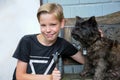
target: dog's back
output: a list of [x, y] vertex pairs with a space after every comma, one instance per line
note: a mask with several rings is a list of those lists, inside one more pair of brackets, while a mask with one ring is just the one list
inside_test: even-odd
[[[110, 54], [109, 55], [108, 61], [110, 62], [111, 68], [113, 68], [120, 67], [120, 43], [117, 41], [112, 41]], [[112, 64], [112, 65], [111, 66], [111, 64]]]

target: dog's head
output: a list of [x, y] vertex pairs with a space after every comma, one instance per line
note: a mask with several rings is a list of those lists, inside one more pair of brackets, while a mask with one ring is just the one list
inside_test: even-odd
[[99, 29], [98, 31], [98, 26], [94, 16], [91, 17], [87, 20], [85, 20], [77, 16], [76, 18], [76, 22], [75, 26], [72, 31], [71, 34], [74, 39], [80, 42], [82, 47], [86, 47], [87, 48], [88, 47], [93, 43], [99, 38], [101, 37], [100, 34]]

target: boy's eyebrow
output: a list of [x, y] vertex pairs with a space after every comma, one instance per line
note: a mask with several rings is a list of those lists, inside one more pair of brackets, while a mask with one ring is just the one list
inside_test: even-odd
[[40, 24], [41, 26], [45, 26], [47, 24], [41, 23]]

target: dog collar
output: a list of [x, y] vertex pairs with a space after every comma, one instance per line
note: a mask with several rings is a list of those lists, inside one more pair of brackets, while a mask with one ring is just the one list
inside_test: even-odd
[[87, 49], [85, 48], [83, 48], [83, 55], [87, 55]]

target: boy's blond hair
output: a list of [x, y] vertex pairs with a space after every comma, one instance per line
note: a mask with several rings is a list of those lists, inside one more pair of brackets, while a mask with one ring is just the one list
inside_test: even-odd
[[43, 14], [48, 13], [49, 14], [53, 13], [60, 22], [62, 21], [63, 18], [64, 20], [63, 10], [62, 6], [60, 4], [52, 3], [48, 3], [41, 5], [39, 9], [38, 8], [37, 17], [39, 22], [40, 15]]

